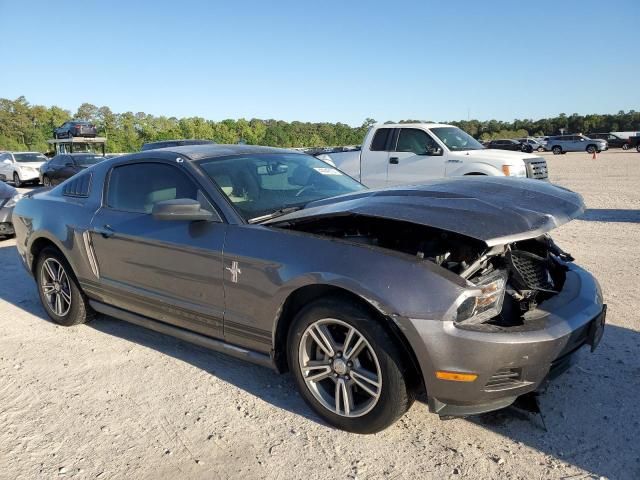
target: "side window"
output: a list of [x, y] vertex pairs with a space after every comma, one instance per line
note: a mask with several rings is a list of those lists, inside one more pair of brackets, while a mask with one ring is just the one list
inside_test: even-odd
[[389, 128], [379, 128], [376, 132], [372, 141], [370, 149], [372, 151], [385, 151], [386, 149], [387, 141], [393, 129]]
[[401, 129], [398, 139], [396, 151], [401, 152], [412, 152], [418, 155], [423, 155], [429, 150], [438, 146], [437, 144], [425, 131], [417, 129]]
[[107, 195], [107, 206], [113, 209], [141, 213], [151, 213], [154, 204], [161, 201], [183, 198], [198, 200], [198, 190], [195, 184], [189, 179], [185, 173], [173, 166], [160, 163], [139, 163], [120, 166], [113, 169], [109, 177]]

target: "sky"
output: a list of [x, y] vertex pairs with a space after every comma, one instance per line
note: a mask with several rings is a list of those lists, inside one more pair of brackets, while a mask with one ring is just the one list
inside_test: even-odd
[[128, 111], [180, 117], [198, 116], [213, 120], [245, 118], [340, 122], [359, 126], [367, 117], [379, 121], [407, 119], [435, 120], [542, 118], [559, 114], [615, 113], [621, 110], [640, 110], [640, 4], [639, 0], [579, 1], [402, 1], [314, 0], [280, 1], [128, 0], [67, 2], [0, 0], [0, 97], [12, 99], [24, 95], [31, 104], [56, 105], [74, 112], [82, 102], [109, 106], [115, 113]]

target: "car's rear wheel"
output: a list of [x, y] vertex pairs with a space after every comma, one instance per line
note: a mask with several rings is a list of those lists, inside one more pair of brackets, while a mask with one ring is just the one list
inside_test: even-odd
[[627, 150], [629, 150], [629, 145], [625, 143], [625, 144], [622, 145], [622, 149], [626, 151]]
[[587, 152], [591, 154], [595, 153], [597, 150], [596, 146], [592, 145], [588, 145], [586, 149]]
[[290, 329], [288, 340], [288, 357], [289, 365], [303, 398], [322, 418], [335, 427], [355, 433], [376, 433], [391, 425], [408, 410], [413, 401], [413, 393], [409, 386], [407, 362], [401, 350], [381, 324], [364, 309], [350, 302], [328, 298], [317, 301], [303, 309], [296, 317]]
[[93, 318], [94, 313], [79, 286], [71, 268], [65, 258], [55, 248], [47, 247], [39, 255], [36, 267], [36, 274], [39, 296], [47, 314], [54, 322], [64, 326], [71, 326], [87, 322]]
[[562, 150], [563, 149], [559, 146], [554, 146], [552, 149], [553, 154], [558, 155], [563, 153]]

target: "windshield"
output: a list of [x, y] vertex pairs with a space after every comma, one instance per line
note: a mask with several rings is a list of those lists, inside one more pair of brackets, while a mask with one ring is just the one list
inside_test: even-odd
[[471, 136], [462, 130], [456, 127], [436, 127], [429, 129], [452, 151], [475, 150], [483, 149], [486, 148]]
[[248, 221], [259, 221], [260, 217], [277, 214], [281, 209], [301, 208], [306, 204], [313, 201], [362, 190], [366, 188], [360, 183], [328, 164], [314, 157], [302, 154], [275, 153], [273, 154], [255, 154], [209, 159], [198, 162], [199, 167], [212, 179], [242, 216]]
[[47, 158], [43, 154], [35, 153], [13, 153], [16, 162], [46, 162]]
[[105, 157], [98, 155], [74, 155], [74, 159], [77, 165], [82, 166], [89, 166], [97, 163], [105, 159]]

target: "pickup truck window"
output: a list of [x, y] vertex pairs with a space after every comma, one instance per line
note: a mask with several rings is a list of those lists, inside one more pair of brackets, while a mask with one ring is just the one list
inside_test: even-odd
[[456, 127], [436, 127], [429, 129], [452, 151], [478, 150], [486, 148], [472, 137], [462, 130]]
[[437, 143], [424, 131], [417, 129], [403, 128], [400, 132], [397, 144], [396, 151], [401, 152], [412, 152], [418, 155], [423, 155], [428, 151], [438, 147]]
[[389, 128], [379, 128], [376, 132], [372, 141], [370, 149], [372, 151], [385, 151], [388, 139], [389, 136], [393, 129]]

